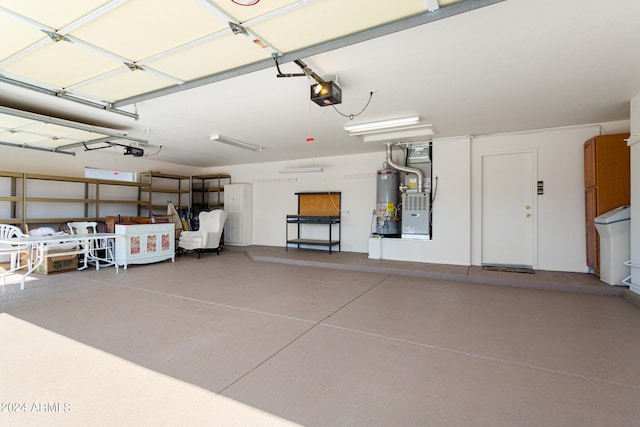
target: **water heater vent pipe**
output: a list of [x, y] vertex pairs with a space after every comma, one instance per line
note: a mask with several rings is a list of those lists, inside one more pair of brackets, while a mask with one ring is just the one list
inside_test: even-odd
[[386, 161], [389, 166], [397, 170], [402, 171], [408, 173], [412, 173], [417, 175], [417, 191], [422, 193], [423, 189], [424, 174], [423, 174], [422, 170], [401, 165], [397, 163], [392, 160], [392, 144], [387, 142], [386, 147]]

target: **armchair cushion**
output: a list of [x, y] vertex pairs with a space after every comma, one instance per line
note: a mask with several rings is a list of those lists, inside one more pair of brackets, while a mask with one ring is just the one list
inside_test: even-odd
[[202, 248], [206, 247], [207, 243], [208, 233], [201, 233], [198, 231], [182, 231], [179, 238], [179, 246], [187, 250], [193, 250], [198, 248]]

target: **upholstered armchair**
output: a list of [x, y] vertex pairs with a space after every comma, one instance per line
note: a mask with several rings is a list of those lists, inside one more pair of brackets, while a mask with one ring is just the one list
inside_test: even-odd
[[220, 209], [211, 211], [202, 211], [199, 215], [199, 231], [182, 231], [179, 238], [178, 247], [185, 251], [194, 251], [198, 253], [198, 260], [202, 252], [207, 251], [215, 251], [219, 256], [220, 248], [220, 242], [226, 217], [226, 212]]

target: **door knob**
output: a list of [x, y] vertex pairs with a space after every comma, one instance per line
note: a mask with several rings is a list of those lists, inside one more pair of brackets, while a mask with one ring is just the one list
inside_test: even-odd
[[527, 219], [529, 217], [531, 217], [531, 215], [532, 214], [528, 213], [526, 215]]
[[525, 209], [530, 209], [531, 207], [528, 203], [526, 206], [525, 204]]

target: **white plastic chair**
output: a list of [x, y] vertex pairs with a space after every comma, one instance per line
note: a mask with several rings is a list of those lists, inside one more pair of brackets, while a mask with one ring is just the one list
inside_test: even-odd
[[220, 210], [206, 211], [200, 212], [199, 217], [199, 229], [196, 231], [182, 231], [179, 238], [178, 246], [185, 251], [196, 251], [199, 259], [202, 252], [207, 251], [214, 251], [219, 255], [220, 249], [219, 245], [226, 217], [226, 211]]
[[[95, 265], [97, 271], [101, 267], [100, 261], [104, 262], [103, 266], [111, 265], [115, 264], [114, 250], [112, 242], [110, 241], [99, 239], [101, 240], [91, 240], [87, 243], [80, 243], [80, 245], [86, 255], [85, 256], [83, 262], [83, 266], [78, 269], [81, 270], [87, 268], [88, 263]], [[67, 222], [71, 234], [96, 234], [97, 222]], [[104, 257], [100, 256], [99, 251], [104, 251]], [[84, 247], [88, 244], [90, 247]]]
[[[20, 268], [21, 268], [20, 261], [21, 254], [28, 254], [28, 249], [26, 245], [6, 244], [0, 244], [0, 254], [6, 255], [6, 254], [10, 255], [10, 270], [3, 274], [3, 284], [6, 273], [12, 272]], [[0, 224], [0, 238], [7, 238], [24, 237], [25, 235], [20, 228], [12, 225], [4, 224]]]

